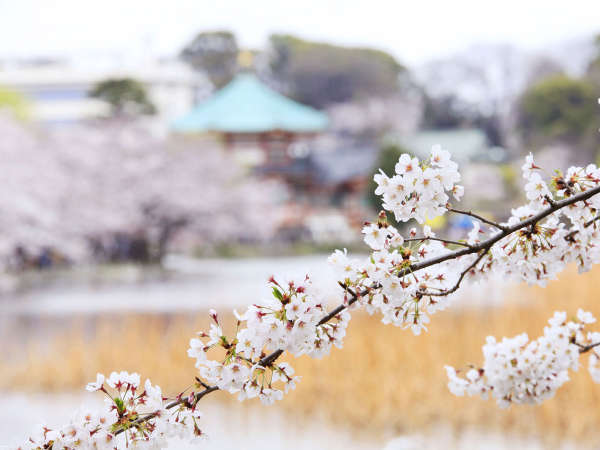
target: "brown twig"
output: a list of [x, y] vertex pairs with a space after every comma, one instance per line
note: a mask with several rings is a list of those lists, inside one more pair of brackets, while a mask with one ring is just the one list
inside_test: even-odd
[[[209, 386], [202, 382], [199, 382], [204, 386], [206, 386], [206, 389], [194, 395], [194, 405], [199, 401], [205, 396], [219, 389], [218, 387], [214, 386]], [[159, 415], [159, 412], [153, 412], [139, 418], [130, 423], [130, 427], [133, 426], [139, 425]], [[165, 409], [171, 409], [188, 401], [188, 397], [181, 397], [165, 406]], [[121, 428], [113, 433], [115, 436], [124, 432], [129, 428]]]
[[500, 230], [504, 231], [508, 228], [506, 227], [493, 221], [487, 219], [479, 215], [474, 213], [471, 211], [465, 211], [452, 208], [449, 208], [448, 211], [450, 211], [459, 214], [470, 216], [479, 220]]
[[[588, 228], [590, 226], [596, 221], [600, 219], [600, 215], [598, 215], [584, 224], [584, 228]], [[574, 230], [565, 236], [565, 240], [567, 240], [567, 241], [573, 238], [579, 231], [580, 230]]]
[[544, 197], [547, 202], [552, 206], [555, 204], [555, 200], [549, 195], [545, 195]]
[[436, 292], [423, 291], [419, 292], [420, 295], [425, 296], [446, 296], [451, 294], [455, 292], [459, 288], [461, 283], [466, 275], [468, 273], [480, 262], [487, 253], [487, 251], [483, 251], [476, 259], [476, 260], [463, 271], [462, 272], [459, 278], [453, 287], [449, 289], [443, 290], [440, 292], [434, 293]]
[[592, 344], [585, 345], [575, 342], [573, 343], [576, 344], [579, 348], [579, 354], [588, 352], [596, 347], [600, 345], [600, 341]]
[[421, 237], [417, 238], [412, 238], [404, 239], [404, 242], [420, 241], [422, 242], [428, 240], [438, 241], [443, 243], [450, 244], [467, 247], [471, 247], [471, 245], [467, 243], [451, 240], [434, 237]]

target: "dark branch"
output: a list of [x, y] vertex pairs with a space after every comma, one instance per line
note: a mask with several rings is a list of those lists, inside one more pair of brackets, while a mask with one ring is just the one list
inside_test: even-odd
[[[584, 224], [584, 228], [588, 228], [590, 226], [596, 221], [600, 219], [600, 215], [598, 215]], [[574, 230], [565, 236], [565, 240], [569, 241], [570, 240], [580, 231], [578, 230]]]
[[600, 215], [598, 215], [584, 224], [585, 229], [586, 228], [590, 226], [596, 221], [600, 219]]
[[498, 229], [504, 231], [508, 228], [506, 227], [493, 221], [487, 219], [470, 211], [465, 211], [452, 208], [447, 209], [452, 212], [469, 216], [473, 217], [489, 225], [493, 226]]
[[[199, 382], [203, 385], [208, 387], [204, 390], [194, 395], [194, 401], [193, 405], [188, 405], [189, 407], [193, 406], [205, 396], [219, 389], [218, 387], [214, 386], [207, 386], [204, 382]], [[141, 417], [140, 417], [132, 422], [129, 427], [136, 426], [141, 424], [159, 415], [159, 412], [154, 412]], [[187, 404], [189, 399], [188, 397], [182, 397], [177, 399], [166, 405], [165, 409], [171, 409], [178, 406], [182, 404]], [[118, 435], [126, 431], [129, 428], [120, 428], [119, 430], [115, 431], [114, 435]]]
[[584, 353], [588, 352], [596, 347], [600, 345], [600, 341], [592, 344], [585, 345], [575, 342], [574, 343], [579, 347], [579, 351], [580, 353]]
[[471, 247], [471, 245], [467, 243], [445, 239], [434, 237], [420, 237], [418, 238], [414, 238], [404, 239], [404, 242], [420, 241], [422, 242], [428, 240], [432, 240], [442, 242], [442, 243], [458, 245], [458, 246]]
[[[194, 405], [205, 396], [220, 389], [216, 386], [210, 386], [202, 391], [195, 394], [194, 399]], [[166, 405], [165, 409], [171, 409], [179, 405], [186, 403], [189, 399], [186, 397], [182, 397], [177, 399]]]
[[440, 292], [435, 293], [427, 291], [418, 292], [423, 296], [446, 296], [451, 294], [455, 292], [459, 288], [461, 283], [466, 275], [469, 272], [476, 267], [476, 266], [483, 258], [487, 253], [486, 251], [480, 254], [473, 263], [466, 268], [461, 274], [455, 285], [449, 289], [443, 290]]
[[263, 367], [267, 367], [271, 365], [275, 360], [279, 358], [283, 352], [283, 350], [277, 350], [261, 359], [257, 364]]
[[545, 195], [544, 197], [547, 202], [552, 206], [555, 204], [555, 200], [549, 195]]

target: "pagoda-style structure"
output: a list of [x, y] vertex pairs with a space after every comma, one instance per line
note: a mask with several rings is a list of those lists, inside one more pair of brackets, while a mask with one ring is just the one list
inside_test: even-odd
[[173, 123], [174, 131], [186, 133], [217, 133], [222, 139], [226, 148], [249, 152], [254, 151], [253, 163], [257, 165], [286, 165], [291, 163], [293, 143], [308, 139], [325, 130], [329, 122], [327, 115], [317, 110], [294, 101], [274, 91], [258, 80], [256, 76], [250, 73], [240, 73], [232, 81], [190, 112]]

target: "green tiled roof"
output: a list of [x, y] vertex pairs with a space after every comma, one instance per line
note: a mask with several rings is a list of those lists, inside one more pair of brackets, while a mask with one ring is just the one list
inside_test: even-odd
[[294, 132], [313, 132], [323, 130], [329, 124], [326, 114], [296, 102], [272, 90], [259, 81], [253, 74], [239, 74], [231, 82], [207, 100], [199, 105], [188, 114], [176, 120], [173, 124], [173, 130], [184, 132], [196, 132], [213, 131], [237, 133], [252, 133], [279, 130]]

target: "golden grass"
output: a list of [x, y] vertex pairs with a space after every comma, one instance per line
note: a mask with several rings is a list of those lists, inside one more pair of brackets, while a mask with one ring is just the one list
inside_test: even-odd
[[[496, 308], [451, 309], [433, 316], [429, 332], [419, 336], [398, 328], [381, 324], [378, 318], [359, 313], [354, 314], [343, 351], [334, 349], [329, 357], [319, 360], [303, 357], [292, 361], [297, 373], [303, 377], [296, 390], [285, 398], [278, 406], [300, 415], [315, 415], [353, 428], [358, 431], [368, 430], [382, 435], [426, 430], [439, 424], [449, 425], [458, 431], [466, 427], [480, 427], [527, 435], [537, 435], [549, 440], [566, 437], [580, 441], [599, 438], [600, 408], [600, 387], [592, 382], [585, 366], [572, 375], [572, 381], [559, 390], [556, 397], [537, 407], [524, 406], [501, 410], [493, 402], [472, 398], [456, 398], [447, 391], [444, 364], [457, 366], [481, 362], [481, 348], [486, 335], [509, 336], [525, 331], [533, 338], [538, 336], [554, 310], [565, 310], [573, 315], [580, 306], [600, 316], [600, 307], [596, 299], [596, 282], [600, 269], [580, 276], [570, 269], [545, 289], [520, 286], [512, 295], [516, 300]], [[46, 391], [80, 388], [94, 378], [97, 371], [107, 373], [116, 369], [140, 372], [162, 386], [165, 392], [175, 393], [190, 384], [194, 373], [193, 361], [186, 356], [187, 342], [195, 331], [208, 325], [204, 317], [139, 315], [122, 318], [108, 317], [83, 321], [62, 333], [50, 333], [51, 339], [33, 339], [18, 348], [24, 349], [21, 355], [8, 354], [0, 362], [0, 389], [37, 390]], [[218, 392], [216, 398], [223, 400], [230, 396]]]

